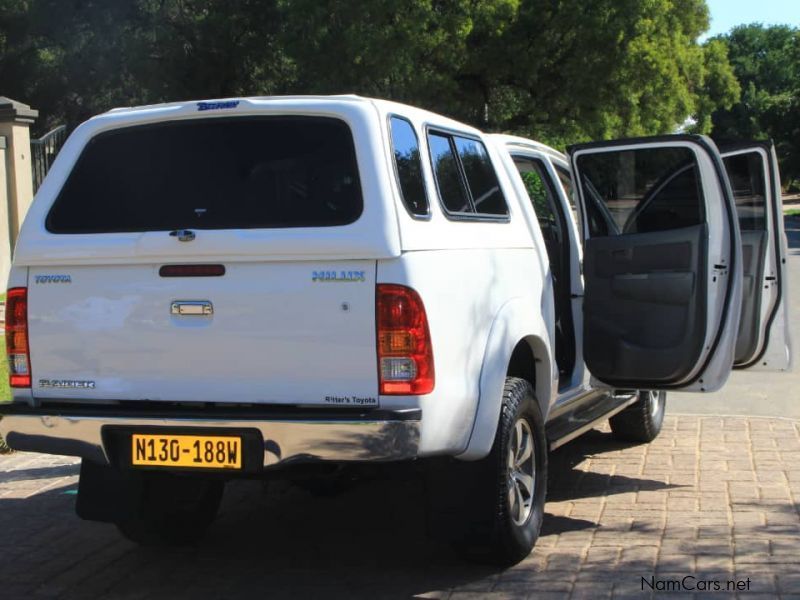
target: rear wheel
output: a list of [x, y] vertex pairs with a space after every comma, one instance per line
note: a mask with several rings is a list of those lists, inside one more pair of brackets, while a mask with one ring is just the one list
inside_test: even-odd
[[502, 410], [494, 443], [490, 454], [484, 459], [473, 462], [451, 461], [437, 473], [435, 483], [440, 486], [439, 511], [433, 518], [450, 520], [447, 534], [457, 551], [474, 560], [486, 563], [508, 565], [518, 562], [530, 553], [538, 537], [543, 517], [547, 476], [547, 452], [543, 420], [531, 386], [527, 381], [516, 378], [507, 378], [504, 389]]
[[654, 390], [640, 390], [639, 400], [608, 420], [614, 437], [622, 441], [638, 442], [647, 443], [655, 439], [661, 431], [665, 412], [666, 398], [666, 392]]
[[224, 482], [220, 480], [208, 480], [161, 473], [148, 473], [144, 475], [139, 502], [125, 515], [117, 521], [117, 527], [126, 538], [137, 543], [145, 545], [186, 545], [198, 542], [216, 517], [224, 489]]

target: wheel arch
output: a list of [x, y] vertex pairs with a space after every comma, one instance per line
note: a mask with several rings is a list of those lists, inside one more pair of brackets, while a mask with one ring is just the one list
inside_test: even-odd
[[552, 335], [541, 316], [523, 299], [518, 298], [510, 301], [501, 308], [492, 324], [485, 349], [480, 378], [480, 395], [470, 437], [465, 451], [456, 457], [463, 460], [479, 460], [489, 453], [493, 444], [500, 414], [505, 379], [508, 375], [525, 379], [531, 383], [545, 422], [557, 385], [557, 376], [551, 349]]

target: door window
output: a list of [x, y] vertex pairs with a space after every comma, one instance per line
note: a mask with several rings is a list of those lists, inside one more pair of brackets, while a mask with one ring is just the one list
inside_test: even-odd
[[410, 122], [400, 117], [392, 117], [390, 121], [391, 135], [396, 172], [403, 202], [410, 213], [416, 216], [426, 216], [429, 212], [429, 206], [423, 181], [421, 159], [418, 138]]
[[504, 217], [508, 215], [508, 208], [500, 187], [499, 181], [485, 146], [481, 141], [471, 138], [435, 131], [428, 134], [433, 169], [442, 203], [447, 213], [461, 218], [480, 217], [488, 218]]
[[450, 142], [449, 136], [433, 133], [429, 134], [429, 144], [434, 171], [440, 197], [445, 209], [452, 213], [465, 213], [470, 212], [470, 205], [460, 176], [458, 162], [455, 151]]
[[702, 223], [702, 197], [694, 155], [688, 148], [666, 147], [592, 154], [579, 157], [578, 167], [582, 174], [586, 196], [588, 222], [590, 237], [664, 231], [689, 227]]
[[734, 195], [739, 224], [742, 231], [753, 231], [766, 229], [766, 204], [763, 162], [760, 156], [756, 151], [724, 157], [723, 159], [730, 180]]
[[454, 140], [472, 198], [474, 210], [477, 214], [494, 215], [508, 215], [508, 209], [487, 151], [484, 145], [477, 140], [455, 136]]

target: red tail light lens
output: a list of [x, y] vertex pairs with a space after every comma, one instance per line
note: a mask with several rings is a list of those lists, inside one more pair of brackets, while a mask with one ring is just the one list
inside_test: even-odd
[[377, 289], [377, 337], [379, 369], [380, 395], [418, 395], [430, 393], [434, 390], [435, 378], [432, 345], [424, 306], [417, 292], [407, 287], [393, 284], [378, 284]]
[[5, 330], [7, 353], [9, 368], [9, 382], [11, 387], [23, 388], [31, 386], [30, 352], [29, 354], [28, 331], [27, 288], [13, 288], [8, 290], [6, 298], [6, 313]]

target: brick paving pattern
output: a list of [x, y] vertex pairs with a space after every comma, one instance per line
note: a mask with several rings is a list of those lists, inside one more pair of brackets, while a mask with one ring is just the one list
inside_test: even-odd
[[[195, 548], [169, 549], [140, 548], [120, 538], [113, 526], [79, 521], [73, 510], [78, 467], [74, 459], [18, 453], [0, 458], [0, 598], [320, 598], [353, 597], [376, 598], [587, 598], [646, 597], [652, 594], [641, 578], [663, 586], [691, 575], [686, 584], [700, 586], [699, 581], [749, 580], [749, 591], [736, 597], [800, 597], [800, 422], [768, 418], [730, 418], [669, 415], [661, 435], [652, 445], [627, 445], [614, 442], [606, 429], [596, 430], [551, 454], [550, 491], [542, 536], [532, 555], [513, 568], [504, 570], [461, 563], [446, 547], [426, 539], [423, 486], [411, 469], [400, 468], [332, 497], [317, 497], [287, 483], [238, 482], [228, 486], [220, 517], [203, 543]], [[672, 593], [669, 598], [691, 597], [691, 593]]]

